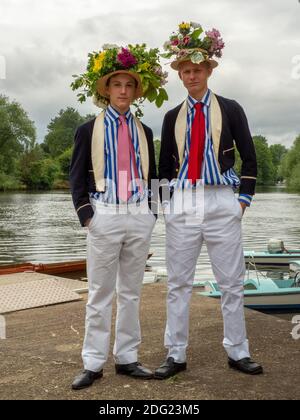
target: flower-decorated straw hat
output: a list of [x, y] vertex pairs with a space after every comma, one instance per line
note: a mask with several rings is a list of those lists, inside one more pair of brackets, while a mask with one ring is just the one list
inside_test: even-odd
[[90, 53], [86, 72], [80, 76], [74, 75], [75, 79], [71, 84], [72, 90], [81, 89], [83, 90], [77, 95], [80, 102], [84, 102], [89, 97], [93, 97], [94, 103], [101, 108], [106, 108], [109, 103], [108, 97], [106, 91], [107, 83], [112, 76], [119, 74], [129, 74], [136, 82], [136, 86], [135, 105], [140, 113], [139, 105], [147, 98], [150, 102], [154, 102], [159, 108], [168, 97], [166, 90], [163, 87], [166, 83], [168, 73], [162, 71], [158, 49], [147, 49], [145, 44], [139, 45], [130, 45], [127, 47], [120, 47], [116, 45], [105, 44], [100, 51]]
[[200, 24], [194, 22], [186, 23], [184, 22], [179, 25], [179, 29], [177, 32], [173, 32], [168, 41], [164, 45], [165, 53], [161, 55], [165, 58], [176, 58], [171, 64], [171, 66], [174, 70], [178, 70], [181, 62], [187, 61], [191, 61], [192, 63], [199, 64], [203, 62], [209, 62], [212, 68], [218, 67], [218, 62], [212, 58], [215, 57], [220, 58], [222, 55], [222, 50], [225, 45], [218, 30], [214, 29], [205, 32]]

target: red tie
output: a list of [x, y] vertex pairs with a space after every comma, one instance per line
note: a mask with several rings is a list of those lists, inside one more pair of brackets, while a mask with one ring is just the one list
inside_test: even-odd
[[195, 106], [196, 113], [192, 124], [191, 141], [188, 163], [188, 178], [193, 185], [200, 179], [204, 151], [205, 143], [205, 117], [202, 109], [203, 107], [202, 103], [196, 103]]

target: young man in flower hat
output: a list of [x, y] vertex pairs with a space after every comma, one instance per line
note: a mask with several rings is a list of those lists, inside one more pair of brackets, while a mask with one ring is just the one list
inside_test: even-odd
[[140, 294], [152, 231], [156, 220], [156, 207], [157, 201], [151, 190], [151, 181], [157, 179], [152, 131], [130, 112], [130, 105], [138, 100], [149, 99], [159, 105], [168, 97], [162, 87], [165, 82], [166, 75], [160, 69], [158, 50], [147, 51], [145, 44], [123, 48], [113, 45], [105, 45], [102, 51], [90, 55], [86, 73], [78, 77], [71, 85], [74, 90], [83, 87], [85, 92], [79, 94], [79, 100], [83, 101], [88, 96], [94, 95], [94, 102], [106, 109], [96, 118], [79, 127], [75, 135], [75, 143], [70, 172], [70, 178], [73, 201], [81, 225], [87, 227], [87, 266], [89, 293], [86, 311], [86, 328], [82, 354], [84, 371], [75, 378], [71, 388], [78, 390], [90, 386], [97, 379], [103, 377], [103, 368], [108, 358], [111, 328], [112, 305], [115, 289], [117, 296], [117, 311], [114, 352], [116, 373], [144, 379], [153, 378], [153, 373], [138, 362], [138, 347], [141, 341], [139, 318]]
[[[161, 193], [162, 201], [166, 203], [165, 212], [166, 234], [166, 254], [168, 273], [167, 322], [165, 333], [165, 345], [168, 350], [167, 360], [155, 372], [155, 378], [164, 379], [186, 369], [186, 351], [188, 344], [189, 318], [189, 307], [197, 260], [205, 240], [214, 275], [222, 295], [222, 309], [224, 324], [224, 347], [228, 355], [228, 363], [230, 367], [248, 374], [262, 374], [262, 367], [251, 360], [244, 319], [243, 288], [245, 265], [242, 244], [241, 221], [246, 207], [250, 205], [255, 189], [257, 171], [256, 156], [246, 117], [242, 108], [237, 102], [214, 94], [208, 87], [208, 80], [218, 63], [213, 57], [221, 57], [224, 44], [219, 32], [215, 29], [204, 33], [201, 25], [194, 23], [184, 23], [179, 26], [179, 32], [173, 34], [165, 45], [167, 53], [162, 56], [167, 58], [176, 57], [170, 66], [178, 72], [180, 78], [188, 92], [188, 97], [183, 103], [167, 113], [163, 121], [161, 150], [159, 166], [159, 178], [162, 185]], [[234, 154], [235, 145], [242, 159], [241, 178], [239, 179], [233, 168], [235, 160]], [[235, 198], [234, 191], [239, 187], [239, 198]]]

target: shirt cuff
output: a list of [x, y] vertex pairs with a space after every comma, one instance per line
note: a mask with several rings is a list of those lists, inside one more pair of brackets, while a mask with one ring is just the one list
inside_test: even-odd
[[240, 194], [238, 200], [243, 203], [246, 204], [246, 205], [248, 208], [251, 204], [253, 196], [245, 194]]

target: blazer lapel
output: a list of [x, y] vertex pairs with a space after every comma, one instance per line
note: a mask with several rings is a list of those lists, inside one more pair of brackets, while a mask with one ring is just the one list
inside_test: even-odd
[[187, 121], [187, 99], [183, 104], [178, 114], [175, 125], [175, 137], [177, 145], [178, 150], [179, 162], [180, 167], [182, 166], [185, 146], [186, 139]]
[[220, 171], [221, 173], [219, 162], [219, 154], [220, 142], [222, 127], [222, 115], [219, 103], [215, 94], [213, 92], [211, 96], [210, 116], [210, 120], [212, 131], [212, 136], [214, 151], [216, 159]]
[[104, 116], [105, 114], [103, 110], [96, 119], [94, 124], [92, 136], [92, 143], [91, 147], [92, 163], [94, 173], [94, 177], [96, 186], [96, 190], [99, 192], [105, 192], [104, 165]]
[[143, 127], [139, 119], [135, 117], [134, 118], [138, 133], [138, 137], [140, 153], [143, 178], [146, 181], [148, 181], [149, 167], [149, 159], [148, 144], [145, 132]]

